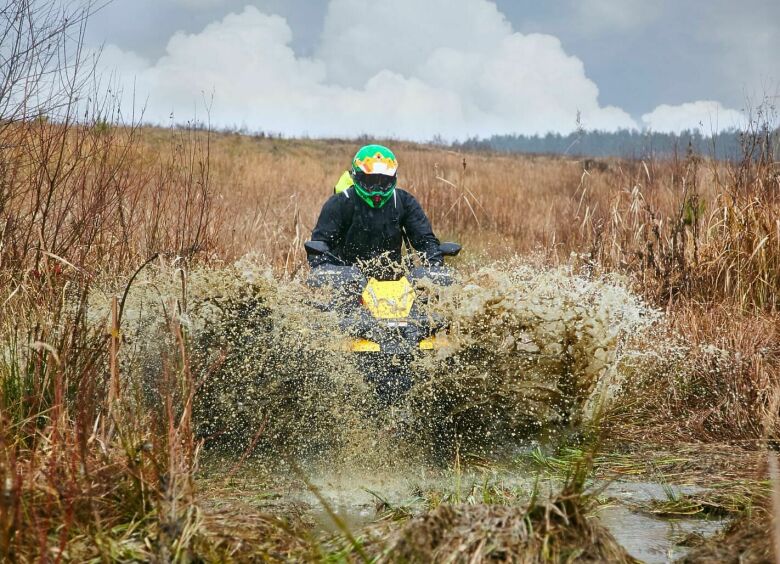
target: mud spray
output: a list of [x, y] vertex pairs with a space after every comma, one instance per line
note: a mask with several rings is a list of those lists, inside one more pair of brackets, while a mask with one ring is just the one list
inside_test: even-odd
[[[421, 355], [408, 366], [415, 383], [410, 394], [390, 408], [379, 406], [356, 354], [343, 351], [338, 315], [318, 307], [327, 296], [319, 295], [301, 280], [279, 280], [259, 261], [247, 258], [225, 268], [198, 268], [186, 272], [171, 265], [147, 269], [133, 285], [125, 305], [123, 363], [142, 399], [154, 406], [161, 355], [169, 344], [165, 320], [176, 315], [189, 329], [198, 386], [196, 410], [197, 431], [208, 451], [239, 455], [251, 448], [252, 457], [271, 465], [290, 458], [312, 469], [320, 465], [369, 474], [396, 464], [427, 464], [451, 460], [455, 453], [497, 457], [520, 445], [561, 432], [576, 433], [585, 428], [619, 391], [622, 380], [620, 365], [635, 352], [624, 344], [647, 330], [660, 318], [617, 278], [587, 278], [568, 269], [534, 266], [520, 261], [497, 263], [463, 275], [453, 287], [429, 290], [428, 312], [450, 320], [449, 347]], [[107, 307], [105, 297], [94, 296], [97, 313]]]

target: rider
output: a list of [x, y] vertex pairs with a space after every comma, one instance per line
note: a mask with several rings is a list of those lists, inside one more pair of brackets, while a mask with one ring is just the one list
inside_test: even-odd
[[350, 171], [341, 178], [335, 189], [335, 193], [325, 202], [311, 237], [312, 241], [324, 241], [330, 248], [329, 254], [311, 255], [307, 258], [312, 266], [332, 263], [337, 259], [348, 265], [376, 258], [384, 254], [394, 263], [400, 262], [402, 244], [404, 240], [424, 256], [430, 265], [440, 265], [444, 262], [439, 247], [439, 241], [434, 234], [428, 218], [415, 198], [406, 191], [396, 187], [398, 163], [392, 151], [382, 145], [368, 145], [361, 148], [354, 157]]

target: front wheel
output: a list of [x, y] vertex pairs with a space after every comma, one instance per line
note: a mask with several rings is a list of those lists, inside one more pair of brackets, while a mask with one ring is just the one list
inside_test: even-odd
[[413, 376], [411, 370], [412, 357], [408, 355], [394, 355], [378, 353], [367, 353], [359, 355], [358, 365], [366, 383], [373, 387], [377, 400], [382, 407], [387, 407], [393, 405], [402, 399], [411, 389], [413, 382]]

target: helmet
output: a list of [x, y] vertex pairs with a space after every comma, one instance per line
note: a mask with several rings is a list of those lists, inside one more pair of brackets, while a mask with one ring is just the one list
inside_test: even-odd
[[398, 165], [395, 155], [388, 148], [378, 145], [368, 145], [361, 148], [356, 154], [353, 160], [351, 174], [354, 183], [355, 193], [372, 208], [380, 208], [385, 205], [392, 195], [397, 183], [397, 178], [396, 174]]

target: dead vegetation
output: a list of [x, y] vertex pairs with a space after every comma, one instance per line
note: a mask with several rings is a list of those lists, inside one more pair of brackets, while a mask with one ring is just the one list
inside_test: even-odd
[[597, 505], [595, 493], [587, 490], [585, 482], [591, 470], [590, 459], [582, 459], [569, 473], [559, 491], [551, 496], [539, 492], [537, 482], [528, 493], [514, 492], [483, 483], [480, 492], [434, 492], [426, 493], [428, 510], [415, 513], [401, 507], [388, 507], [385, 501], [380, 509], [383, 513], [379, 520], [348, 539], [340, 536], [326, 545], [331, 552], [342, 558], [368, 560], [380, 562], [510, 562], [536, 563], [547, 562], [635, 562], [593, 515]]
[[568, 492], [563, 491], [556, 500], [528, 509], [515, 507], [483, 505], [442, 505], [430, 512], [414, 519], [403, 528], [387, 549], [388, 561], [429, 562], [554, 562], [575, 560], [581, 562], [629, 562], [633, 561], [607, 531], [601, 528], [597, 520], [583, 515], [582, 510], [576, 507]]
[[[201, 127], [161, 130], [124, 122], [109, 98], [94, 96], [87, 108], [81, 96], [91, 74], [78, 51], [88, 13], [79, 11], [64, 17], [38, 1], [7, 0], [0, 12], [0, 23], [15, 49], [3, 60], [0, 84], [0, 532], [0, 555], [13, 561], [251, 559], [326, 558], [302, 533], [303, 526], [257, 515], [236, 521], [236, 513], [201, 512], [195, 478], [202, 443], [196, 438], [193, 411], [202, 381], [229, 363], [237, 342], [221, 343], [215, 355], [192, 355], [186, 274], [194, 263], [220, 266], [253, 252], [278, 273], [294, 274], [304, 267], [303, 243], [323, 201], [359, 143], [278, 140], [214, 134]], [[569, 265], [587, 279], [611, 271], [628, 277], [636, 290], [667, 313], [675, 353], [646, 341], [643, 356], [625, 368], [632, 374], [607, 422], [615, 443], [727, 442], [745, 449], [776, 447], [779, 409], [780, 175], [767, 147], [777, 141], [760, 122], [745, 135], [745, 157], [737, 163], [714, 162], [690, 153], [670, 161], [621, 161], [602, 166], [552, 158], [460, 153], [398, 142], [402, 184], [419, 198], [442, 237], [460, 239], [468, 251], [459, 266], [471, 271], [484, 259], [536, 252], [548, 263]], [[475, 561], [480, 559], [626, 561], [628, 557], [588, 514], [588, 497], [576, 488], [527, 506], [444, 504], [412, 520], [381, 542], [383, 559]], [[181, 290], [164, 301], [154, 383], [156, 403], [150, 409], [120, 356], [131, 345], [123, 315], [127, 289], [150, 260], [170, 265]], [[689, 561], [729, 558], [737, 551], [757, 561], [769, 558], [767, 511], [730, 527], [718, 546], [697, 547]], [[109, 314], [99, 316], [89, 298], [96, 293], [108, 293]], [[294, 362], [311, 366], [315, 360], [303, 355]], [[252, 418], [253, 437], [262, 427]]]
[[697, 544], [680, 562], [686, 564], [693, 564], [713, 562], [758, 564], [771, 562], [775, 561], [771, 538], [772, 533], [770, 513], [765, 510], [758, 510], [754, 514], [744, 516], [740, 519], [732, 521], [723, 532], [714, 538]]
[[193, 503], [193, 473], [196, 467], [198, 446], [192, 434], [191, 407], [194, 386], [188, 358], [186, 328], [172, 315], [163, 320], [173, 345], [159, 357], [161, 402], [154, 411], [140, 410], [116, 356], [121, 343], [122, 300], [115, 298], [111, 319], [92, 319], [87, 297], [98, 282], [114, 289], [148, 258], [149, 243], [158, 251], [185, 256], [207, 241], [208, 200], [196, 194], [208, 187], [203, 176], [190, 174], [180, 161], [173, 161], [176, 177], [192, 188], [176, 203], [177, 215], [163, 205], [149, 207], [150, 186], [144, 154], [136, 147], [137, 126], [113, 124], [110, 104], [98, 95], [86, 107], [80, 95], [92, 76], [79, 51], [89, 7], [66, 13], [44, 3], [10, 0], [0, 9], [0, 28], [10, 47], [3, 57], [0, 95], [0, 403], [0, 555], [13, 561], [34, 561], [144, 559], [182, 560], [190, 554], [193, 540], [199, 533], [198, 513]]

